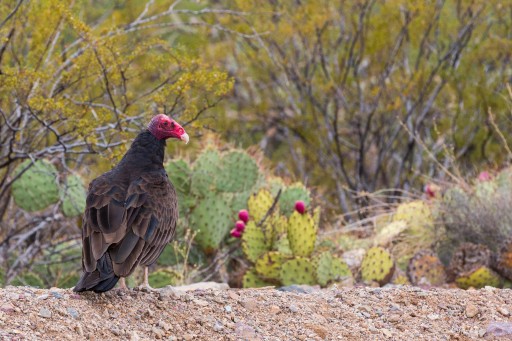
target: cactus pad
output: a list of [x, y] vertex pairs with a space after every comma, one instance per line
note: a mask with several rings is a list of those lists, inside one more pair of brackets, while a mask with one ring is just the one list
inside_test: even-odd
[[221, 171], [220, 161], [221, 159], [220, 154], [215, 150], [211, 149], [207, 149], [200, 155], [194, 163], [191, 178], [191, 191], [194, 195], [201, 196], [207, 196], [215, 187], [215, 182]]
[[301, 214], [297, 212], [292, 212], [294, 213], [289, 217], [287, 234], [291, 249], [295, 256], [309, 256], [313, 251], [315, 246], [317, 227], [312, 216], [308, 214]]
[[217, 189], [222, 192], [242, 192], [250, 190], [256, 183], [258, 176], [258, 167], [255, 161], [247, 153], [240, 151], [231, 151], [223, 156], [221, 163], [224, 170], [218, 174]]
[[270, 250], [270, 246], [265, 237], [263, 230], [257, 226], [253, 221], [249, 221], [246, 226], [246, 227], [242, 236], [242, 248], [245, 255], [250, 261], [255, 262], [264, 254]]
[[87, 193], [82, 180], [78, 175], [71, 175], [66, 178], [63, 188], [61, 196], [62, 200], [62, 211], [65, 216], [69, 217], [73, 217], [81, 215], [84, 212], [86, 204], [86, 197]]
[[286, 188], [285, 188], [280, 197], [279, 202], [280, 210], [283, 215], [290, 216], [295, 210], [295, 205], [296, 201], [303, 201], [307, 207], [309, 207], [311, 200], [309, 192], [302, 184], [298, 183]]
[[255, 266], [256, 271], [260, 276], [262, 278], [266, 280], [278, 280], [280, 275], [280, 271], [282, 266], [287, 257], [280, 253], [275, 251], [272, 251], [267, 253], [262, 256], [256, 261]]
[[251, 195], [248, 201], [248, 206], [249, 214], [251, 218], [254, 222], [259, 223], [266, 214], [271, 207], [274, 200], [272, 196], [268, 190], [262, 189], [255, 194]]
[[176, 189], [177, 193], [186, 194], [190, 193], [191, 177], [192, 171], [189, 165], [186, 161], [182, 160], [172, 160], [165, 165], [165, 169], [168, 175], [170, 180]]
[[[16, 204], [21, 208], [29, 212], [37, 211], [45, 208], [59, 201], [59, 189], [57, 181], [57, 170], [53, 164], [45, 160], [38, 160], [16, 180], [12, 183], [12, 195]], [[26, 160], [18, 166], [12, 176], [16, 176], [32, 162], [30, 160]]]
[[280, 273], [280, 278], [283, 285], [288, 286], [286, 285], [301, 284], [312, 285], [316, 284], [315, 271], [316, 273], [314, 266], [311, 261], [307, 258], [299, 257], [290, 260], [283, 263]]
[[257, 273], [254, 268], [249, 268], [246, 272], [243, 277], [242, 281], [244, 289], [245, 288], [255, 288], [262, 287], [271, 286], [274, 284], [265, 281], [259, 277]]
[[335, 281], [339, 281], [348, 277], [352, 277], [352, 274], [348, 266], [344, 261], [328, 252], [323, 252], [317, 257], [316, 257], [314, 262], [316, 269], [316, 276], [318, 283], [322, 286], [326, 286], [330, 282]]
[[502, 247], [496, 258], [495, 264], [494, 266], [497, 271], [503, 276], [512, 281], [512, 239], [509, 239]]
[[368, 250], [363, 259], [361, 266], [361, 276], [364, 282], [369, 282], [374, 281], [379, 283], [380, 285], [384, 285], [388, 283], [392, 277], [394, 272], [395, 266], [393, 261], [389, 252], [384, 249], [380, 247], [373, 247]]
[[500, 287], [502, 282], [500, 276], [486, 266], [482, 266], [471, 272], [462, 275], [458, 277], [455, 281], [458, 286], [463, 289], [467, 289], [471, 287], [477, 289], [485, 287], [485, 286]]
[[438, 286], [446, 283], [447, 279], [445, 268], [437, 256], [430, 250], [422, 250], [415, 255], [410, 261], [407, 270], [408, 277], [413, 285], [417, 285]]
[[207, 253], [209, 253], [215, 249], [217, 249], [224, 238], [229, 232], [232, 222], [231, 218], [232, 214], [231, 210], [226, 200], [221, 197], [211, 196], [200, 201], [191, 214], [190, 219], [191, 228], [196, 231], [198, 231], [195, 240], [203, 249]]
[[462, 276], [466, 276], [482, 266], [486, 267], [490, 267], [492, 261], [490, 250], [486, 246], [472, 243], [462, 243], [459, 247], [453, 254], [450, 263], [448, 271], [452, 278], [457, 278]]

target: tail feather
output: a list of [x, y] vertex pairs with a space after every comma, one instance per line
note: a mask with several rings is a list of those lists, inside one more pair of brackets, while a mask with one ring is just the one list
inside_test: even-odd
[[119, 276], [116, 276], [113, 270], [112, 262], [110, 256], [107, 251], [97, 262], [96, 269], [92, 272], [84, 272], [82, 276], [73, 290], [76, 292], [91, 291], [98, 293], [107, 291], [113, 288], [119, 280]]

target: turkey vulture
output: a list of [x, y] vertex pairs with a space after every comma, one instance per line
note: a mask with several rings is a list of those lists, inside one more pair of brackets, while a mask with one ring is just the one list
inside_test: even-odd
[[121, 285], [124, 286], [124, 277], [130, 275], [139, 264], [146, 266], [144, 276], [144, 285], [149, 288], [147, 267], [155, 262], [174, 234], [178, 217], [178, 205], [175, 189], [169, 180], [163, 165], [166, 138], [176, 138], [188, 143], [189, 136], [181, 126], [166, 115], [160, 114], [153, 118], [146, 129], [137, 136], [129, 149], [117, 166], [92, 181], [89, 186], [83, 220], [82, 239], [83, 243], [82, 260], [83, 274], [73, 290], [77, 292], [85, 291], [104, 292], [112, 289], [121, 277]]

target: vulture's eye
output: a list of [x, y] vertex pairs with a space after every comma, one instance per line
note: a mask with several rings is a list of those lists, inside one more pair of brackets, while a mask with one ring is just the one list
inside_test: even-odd
[[167, 127], [169, 124], [169, 122], [165, 121], [163, 122], [163, 126]]

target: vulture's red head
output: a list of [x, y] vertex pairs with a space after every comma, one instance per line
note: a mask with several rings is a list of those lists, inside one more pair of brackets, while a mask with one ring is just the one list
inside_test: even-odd
[[188, 135], [182, 127], [176, 122], [165, 114], [160, 114], [153, 117], [148, 126], [148, 129], [152, 135], [156, 137], [158, 140], [172, 138], [180, 139], [186, 143], [190, 140]]

